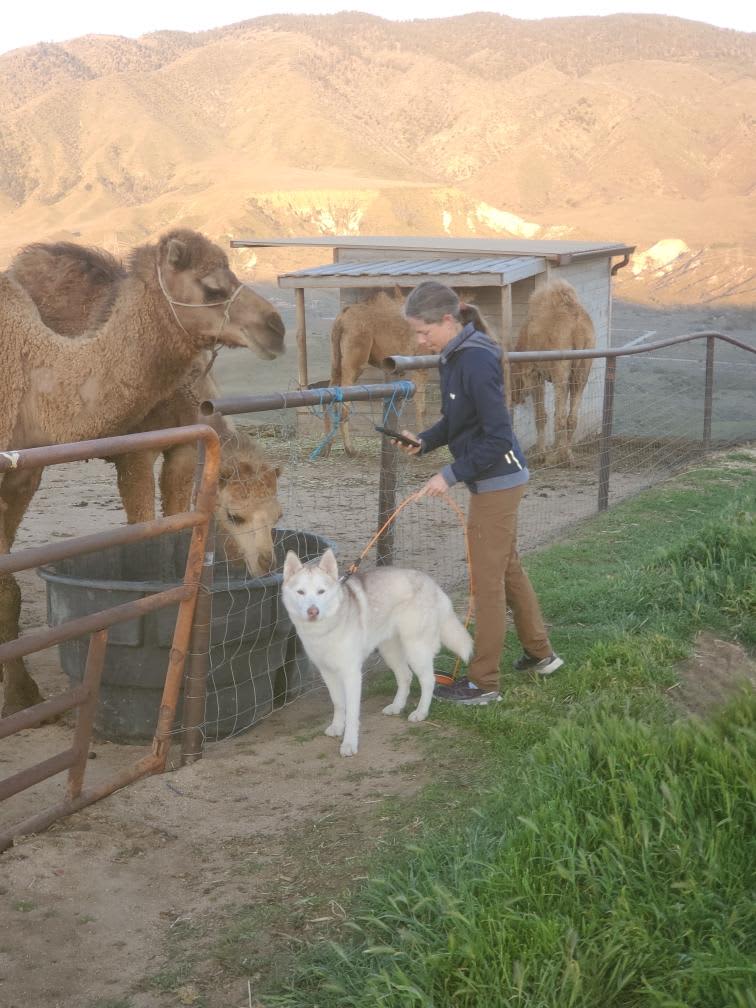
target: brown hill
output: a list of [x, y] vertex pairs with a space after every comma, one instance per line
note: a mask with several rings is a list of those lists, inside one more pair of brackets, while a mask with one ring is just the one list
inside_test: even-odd
[[[220, 240], [254, 234], [379, 233], [553, 236], [624, 241], [644, 251], [662, 241], [657, 257], [646, 257], [618, 275], [618, 290], [640, 299], [756, 302], [756, 240], [754, 234], [756, 119], [756, 36], [674, 18], [634, 15], [525, 21], [489, 14], [399, 24], [360, 13], [316, 17], [270, 16], [202, 33], [160, 32], [136, 40], [91, 35], [60, 45], [42, 44], [0, 55], [0, 87], [4, 96], [0, 120], [0, 265], [24, 242], [63, 235], [122, 249], [177, 223], [199, 227]], [[291, 254], [270, 255], [256, 263], [262, 273], [294, 262]]]

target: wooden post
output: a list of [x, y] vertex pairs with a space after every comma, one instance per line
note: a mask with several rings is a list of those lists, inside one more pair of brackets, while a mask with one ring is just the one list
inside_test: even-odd
[[[389, 520], [396, 507], [397, 463], [398, 449], [393, 446], [387, 437], [381, 437], [381, 444], [378, 511], [378, 530]], [[393, 565], [394, 557], [394, 525], [392, 522], [379, 537], [376, 544], [376, 562], [378, 566], [384, 566]], [[388, 412], [391, 400], [384, 400], [384, 416]]]
[[501, 363], [504, 380], [506, 405], [511, 415], [512, 407], [511, 375], [509, 361], [509, 351], [513, 348], [512, 315], [512, 296], [511, 285], [508, 284], [501, 289], [501, 310], [500, 314], [502, 358]]
[[296, 302], [296, 335], [298, 358], [298, 365], [299, 385], [300, 389], [306, 388], [308, 384], [307, 349], [306, 342], [306, 328], [305, 305], [304, 288], [295, 288]]
[[600, 438], [598, 500], [598, 512], [605, 511], [608, 505], [611, 456], [611, 443], [613, 419], [613, 405], [616, 371], [616, 356], [607, 357], [606, 362], [602, 416], [602, 428]]
[[714, 367], [715, 337], [711, 335], [707, 337], [706, 353], [705, 376], [704, 410], [703, 433], [703, 448], [708, 450], [711, 446], [711, 433]]

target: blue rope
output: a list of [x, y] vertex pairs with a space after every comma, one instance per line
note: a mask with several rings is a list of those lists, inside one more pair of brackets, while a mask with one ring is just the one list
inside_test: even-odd
[[[395, 383], [395, 387], [389, 399], [384, 408], [383, 420], [382, 422], [383, 426], [391, 426], [389, 422], [392, 413], [399, 419], [403, 408], [413, 391], [412, 383], [408, 381], [402, 380]], [[403, 396], [403, 400], [397, 410], [396, 402], [397, 396]]]
[[[331, 429], [309, 455], [310, 461], [316, 461], [325, 447], [331, 444], [338, 431], [341, 420], [341, 411], [337, 405], [344, 402], [342, 387], [332, 387], [320, 391], [320, 413], [316, 412], [319, 407], [313, 406], [310, 411], [315, 415], [324, 418], [328, 409], [331, 419]], [[327, 404], [324, 400], [325, 391], [332, 392], [332, 398]]]

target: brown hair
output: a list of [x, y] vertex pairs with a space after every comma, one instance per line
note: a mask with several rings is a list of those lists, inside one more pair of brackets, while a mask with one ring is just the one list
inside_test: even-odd
[[405, 318], [417, 318], [428, 324], [439, 323], [447, 313], [464, 325], [470, 322], [474, 324], [476, 330], [488, 334], [489, 330], [484, 320], [475, 306], [460, 301], [458, 295], [449, 287], [436, 281], [425, 281], [414, 287], [407, 298], [404, 307]]

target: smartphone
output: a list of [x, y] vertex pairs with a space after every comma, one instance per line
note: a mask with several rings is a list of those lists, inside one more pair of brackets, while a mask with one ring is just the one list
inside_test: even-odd
[[396, 440], [405, 445], [415, 447], [420, 447], [420, 442], [407, 437], [400, 433], [392, 429], [383, 426], [375, 425], [375, 429], [391, 439]]

